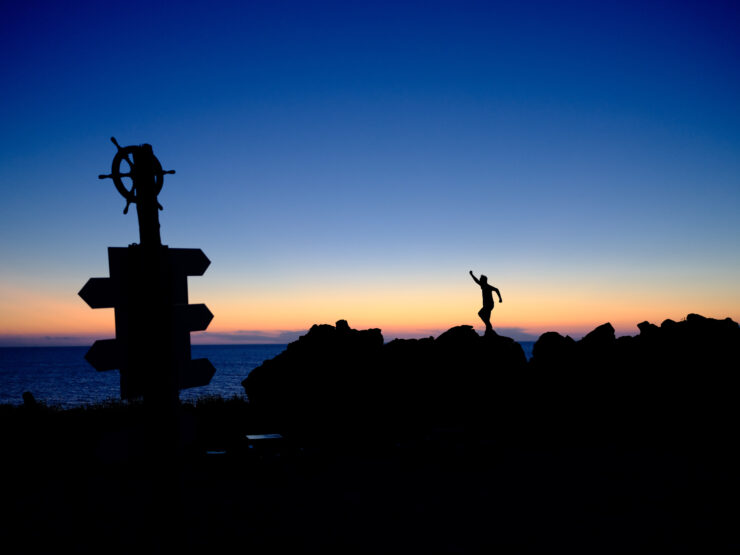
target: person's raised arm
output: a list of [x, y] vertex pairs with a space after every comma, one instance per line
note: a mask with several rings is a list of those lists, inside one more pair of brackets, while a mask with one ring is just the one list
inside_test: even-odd
[[480, 285], [480, 281], [476, 278], [471, 270], [469, 272], [472, 278], [476, 283], [476, 284]]
[[500, 304], [502, 301], [501, 295], [498, 289], [494, 287], [493, 286], [493, 291], [497, 294]]

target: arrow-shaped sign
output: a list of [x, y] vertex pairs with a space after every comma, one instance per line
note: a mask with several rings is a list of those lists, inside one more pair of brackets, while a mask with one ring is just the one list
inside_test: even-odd
[[[96, 341], [84, 357], [98, 371], [120, 369], [121, 398], [128, 399], [149, 394], [163, 385], [183, 389], [207, 385], [216, 371], [208, 359], [191, 360], [190, 332], [205, 330], [214, 316], [205, 304], [188, 304], [187, 277], [202, 275], [211, 263], [201, 249], [170, 249], [163, 246], [154, 257], [145, 256], [139, 247], [109, 247], [108, 252], [109, 258], [110, 278], [91, 278], [78, 293], [91, 308], [115, 308], [116, 339]], [[157, 295], [158, 302], [148, 302], [145, 288], [151, 283]], [[170, 309], [172, 329], [168, 329], [166, 314]], [[175, 376], [171, 372], [177, 375], [177, 384], [171, 383]], [[161, 326], [150, 323], [161, 322]]]
[[190, 276], [199, 276], [203, 275], [210, 264], [210, 261], [201, 249], [184, 249], [173, 248], [168, 249], [171, 263], [175, 271]]
[[211, 322], [213, 315], [205, 304], [190, 304], [188, 305], [177, 305], [173, 307], [174, 313], [174, 321], [182, 324], [187, 332], [205, 330]]
[[109, 278], [90, 278], [79, 292], [79, 296], [93, 309], [100, 308], [109, 308], [114, 307], [117, 301], [117, 294], [113, 286], [113, 281]]
[[118, 345], [117, 339], [107, 339], [105, 340], [96, 340], [86, 354], [85, 359], [98, 371], [106, 371], [121, 368], [121, 363], [122, 359]]
[[208, 385], [216, 370], [208, 359], [196, 359], [190, 361], [189, 365], [180, 373], [179, 380], [179, 388], [183, 389]]

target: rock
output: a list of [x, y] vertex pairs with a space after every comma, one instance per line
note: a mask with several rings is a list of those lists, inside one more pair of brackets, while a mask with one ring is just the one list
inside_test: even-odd
[[612, 345], [615, 340], [615, 331], [613, 327], [610, 323], [605, 323], [584, 336], [579, 342], [582, 346], [594, 349], [609, 347]]
[[646, 321], [644, 321], [636, 325], [640, 331], [640, 333], [643, 337], [654, 336], [661, 331], [659, 327]]
[[475, 345], [480, 338], [471, 325], [460, 325], [449, 329], [438, 336], [436, 341], [440, 345], [454, 345], [459, 347]]
[[569, 336], [564, 337], [556, 332], [553, 331], [542, 334], [533, 346], [532, 357], [530, 361], [530, 365], [536, 368], [542, 369], [549, 368], [558, 368], [568, 365], [572, 365], [575, 355], [575, 341]]

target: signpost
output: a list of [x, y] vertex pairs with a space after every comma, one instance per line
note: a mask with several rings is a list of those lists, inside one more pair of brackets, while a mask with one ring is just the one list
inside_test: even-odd
[[[127, 201], [125, 214], [131, 203], [136, 203], [141, 243], [123, 247], [109, 247], [108, 252], [110, 278], [89, 278], [78, 294], [92, 308], [114, 308], [116, 337], [95, 342], [84, 357], [98, 371], [120, 370], [121, 399], [144, 398], [146, 404], [162, 407], [176, 405], [179, 399], [179, 390], [207, 385], [216, 371], [207, 359], [191, 359], [190, 331], [206, 330], [213, 316], [204, 304], [188, 304], [187, 276], [202, 276], [211, 262], [200, 249], [174, 249], [161, 244], [158, 211], [163, 209], [156, 198], [162, 188], [164, 175], [175, 171], [164, 171], [149, 145], [122, 147], [112, 138], [118, 150], [114, 158], [111, 174], [98, 177], [112, 179], [117, 189]], [[128, 166], [128, 172], [121, 171], [124, 161]], [[124, 180], [131, 180], [131, 186], [127, 188]]]

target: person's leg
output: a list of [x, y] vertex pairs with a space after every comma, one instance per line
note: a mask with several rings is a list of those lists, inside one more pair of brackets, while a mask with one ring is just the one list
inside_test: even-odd
[[486, 327], [486, 331], [492, 331], [492, 326], [490, 320], [491, 308], [485, 306], [477, 313], [484, 323]]

